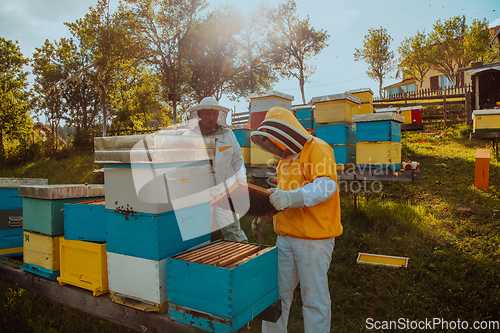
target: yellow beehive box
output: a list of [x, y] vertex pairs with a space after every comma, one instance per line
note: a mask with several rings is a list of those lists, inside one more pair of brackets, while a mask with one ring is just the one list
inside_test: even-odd
[[496, 131], [500, 131], [500, 110], [496, 109], [486, 109], [484, 110], [477, 110], [473, 111], [473, 132]]
[[359, 106], [356, 114], [369, 114], [374, 113], [374, 109], [372, 104], [368, 102], [364, 103], [363, 101]]
[[62, 236], [51, 237], [25, 231], [24, 230], [23, 247], [24, 249], [23, 260], [25, 264], [34, 265], [50, 271], [58, 271], [60, 268], [60, 258], [59, 243]]
[[241, 147], [242, 151], [242, 155], [244, 162], [245, 165], [251, 164], [251, 148], [249, 147]]
[[377, 142], [356, 142], [356, 164], [382, 165], [384, 166], [388, 165], [399, 164], [401, 163], [401, 142], [383, 141], [379, 141]]
[[362, 104], [363, 103], [368, 103], [372, 104], [373, 102], [373, 91], [369, 88], [359, 88], [361, 89], [356, 89], [347, 91], [347, 93], [351, 93], [350, 94], [359, 98], [360, 98]]
[[360, 264], [378, 265], [382, 266], [399, 267], [407, 267], [408, 265], [409, 258], [405, 257], [390, 256], [364, 253], [358, 253], [357, 263]]
[[325, 96], [315, 97], [312, 100], [315, 106], [314, 116], [317, 124], [336, 122], [352, 122], [352, 115], [358, 114], [359, 106], [361, 102], [359, 98], [347, 93], [342, 94], [328, 95]]
[[253, 166], [274, 166], [278, 164], [279, 160], [279, 158], [272, 154], [261, 149], [260, 149], [252, 140], [250, 150], [251, 148], [251, 156], [250, 158], [252, 167]]
[[95, 297], [108, 292], [108, 274], [107, 265], [106, 244], [102, 244], [84, 241], [72, 240], [63, 239], [60, 240], [60, 275], [57, 279], [61, 285], [69, 284], [92, 291]]

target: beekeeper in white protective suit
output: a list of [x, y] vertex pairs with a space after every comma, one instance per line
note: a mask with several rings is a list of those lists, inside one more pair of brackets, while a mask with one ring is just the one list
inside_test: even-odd
[[[246, 171], [242, 154], [241, 148], [234, 134], [225, 122], [230, 109], [219, 105], [213, 97], [206, 97], [197, 105], [189, 109], [188, 130], [183, 134], [186, 135], [212, 137], [216, 139], [216, 144], [215, 159], [211, 161], [213, 173], [210, 178], [211, 182], [210, 196], [213, 198], [223, 192], [237, 180], [241, 180], [246, 182]], [[238, 241], [242, 242], [247, 241], [247, 237], [241, 228], [238, 214], [222, 208], [211, 206], [211, 230], [216, 230], [221, 229], [223, 235], [226, 240]]]
[[304, 329], [305, 333], [330, 333], [331, 313], [331, 301], [329, 293], [327, 272], [330, 266], [336, 237], [342, 234], [339, 193], [337, 185], [337, 174], [333, 151], [327, 143], [309, 134], [290, 111], [279, 107], [273, 107], [267, 113], [261, 125], [251, 136], [252, 141], [262, 149], [279, 157], [280, 161], [277, 167], [277, 188], [270, 196], [270, 201], [279, 212], [273, 218], [274, 229], [277, 235], [278, 261], [278, 275], [279, 293], [282, 303], [282, 315], [276, 323], [262, 321], [262, 329], [263, 333], [276, 332], [287, 333], [287, 323], [294, 290], [300, 281]]

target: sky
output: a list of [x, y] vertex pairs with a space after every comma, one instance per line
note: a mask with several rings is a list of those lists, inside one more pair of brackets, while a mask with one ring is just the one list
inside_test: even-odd
[[[298, 16], [303, 19], [309, 16], [311, 24], [316, 30], [323, 29], [330, 35], [327, 47], [318, 55], [309, 61], [318, 68], [305, 85], [306, 103], [314, 97], [340, 93], [353, 89], [370, 88], [378, 97], [378, 82], [366, 76], [367, 64], [363, 61], [354, 61], [355, 48], [362, 48], [363, 40], [369, 29], [383, 27], [393, 39], [391, 49], [397, 54], [397, 48], [405, 37], [412, 37], [419, 31], [431, 32], [434, 23], [439, 19], [443, 21], [456, 15], [465, 15], [467, 24], [471, 24], [473, 19], [487, 19], [491, 26], [500, 25], [500, 0], [421, 0], [417, 1], [399, 0], [296, 0]], [[46, 39], [52, 42], [61, 38], [71, 36], [64, 22], [73, 22], [82, 17], [88, 12], [88, 7], [97, 5], [97, 0], [0, 0], [0, 36], [6, 39], [17, 40], [24, 57], [31, 57], [37, 47], [41, 47]], [[294, 96], [293, 104], [302, 104], [298, 81], [294, 79], [278, 81], [273, 90]], [[252, 12], [257, 9], [258, 1], [228, 0], [208, 0], [211, 8], [221, 4], [235, 4], [243, 14]], [[245, 100], [234, 102], [223, 96], [219, 103], [238, 112], [246, 111], [248, 104]], [[382, 86], [387, 86], [400, 81], [400, 79], [385, 79]], [[266, 3], [272, 6], [285, 1], [267, 0]], [[111, 6], [116, 8], [118, 0], [111, 0]]]

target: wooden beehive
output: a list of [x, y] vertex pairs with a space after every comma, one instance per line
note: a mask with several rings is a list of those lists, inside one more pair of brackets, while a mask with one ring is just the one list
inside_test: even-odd
[[316, 120], [316, 126], [318, 126], [322, 123], [339, 122], [352, 122], [352, 117], [358, 113], [358, 109], [361, 102], [359, 98], [347, 93], [342, 94], [328, 95], [325, 96], [315, 97], [311, 100], [314, 102], [315, 106], [314, 116]]
[[67, 240], [63, 238], [59, 240], [60, 246], [60, 275], [56, 280], [62, 285], [68, 284], [92, 291], [95, 297], [108, 292], [108, 276], [106, 250], [106, 244], [102, 244], [91, 242], [75, 240]]
[[334, 152], [334, 156], [336, 165], [340, 165], [355, 164], [356, 162], [356, 144], [331, 144], [330, 146]]
[[323, 140], [328, 144], [356, 144], [356, 124], [346, 122], [346, 123], [334, 125], [327, 125], [317, 126], [316, 131], [316, 137]]
[[106, 242], [105, 213], [105, 198], [100, 199], [66, 204], [64, 206], [64, 238], [67, 240], [79, 240], [99, 242]]
[[500, 110], [496, 109], [486, 109], [484, 110], [474, 110], [472, 115], [473, 119], [473, 132], [500, 131]]
[[24, 252], [22, 269], [29, 272], [42, 276], [49, 279], [54, 280], [60, 275], [60, 251], [59, 242], [62, 236], [58, 236], [52, 237], [24, 231]]
[[268, 152], [263, 150], [252, 141], [251, 144], [251, 165], [257, 167], [265, 167], [274, 166], [278, 164], [279, 160], [279, 158], [272, 154]]
[[262, 246], [253, 244], [225, 241], [217, 241], [210, 244], [167, 259], [167, 295], [169, 307], [169, 314], [173, 320], [192, 326], [208, 330], [220, 332], [234, 332], [251, 320], [278, 299], [277, 270], [277, 248], [272, 246]]
[[281, 107], [291, 111], [291, 105], [293, 100], [293, 96], [272, 90], [264, 92], [258, 93], [254, 93], [249, 95], [250, 101], [250, 113], [259, 112], [267, 112], [270, 108], [275, 107]]

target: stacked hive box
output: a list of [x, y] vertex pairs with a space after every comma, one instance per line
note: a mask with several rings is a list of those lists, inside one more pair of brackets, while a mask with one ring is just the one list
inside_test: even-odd
[[[268, 110], [273, 107], [282, 107], [292, 112], [291, 104], [293, 100], [293, 96], [271, 90], [266, 92], [253, 94], [249, 95], [250, 101], [250, 122], [252, 131], [257, 129], [260, 126], [266, 115]], [[251, 165], [254, 167], [267, 167], [271, 165], [276, 165], [278, 161], [278, 158], [271, 154], [262, 150], [251, 141]]]
[[496, 109], [484, 109], [482, 110], [474, 110], [472, 115], [473, 121], [473, 132], [487, 132], [489, 131], [496, 132], [500, 131], [500, 110]]
[[167, 274], [169, 310], [169, 314], [172, 319], [179, 322], [213, 332], [235, 332], [259, 314], [278, 299], [277, 247], [225, 241], [217, 241], [210, 244], [167, 259]]
[[358, 168], [389, 168], [393, 170], [399, 170], [401, 167], [401, 125], [404, 121], [404, 117], [395, 112], [382, 112], [378, 113], [353, 116], [353, 121], [357, 124], [356, 143], [356, 160]]
[[298, 106], [294, 107], [295, 115], [300, 124], [307, 130], [311, 133], [316, 127], [316, 120], [314, 119], [313, 110], [313, 106], [311, 105], [305, 105], [303, 106]]
[[348, 93], [339, 94], [316, 97], [312, 99], [315, 105], [314, 115], [316, 122], [316, 137], [320, 138], [330, 145], [334, 151], [335, 159], [338, 168], [342, 168], [356, 163], [356, 124], [352, 123], [353, 116], [357, 114], [359, 110], [359, 106], [361, 102], [360, 98], [354, 96]]
[[351, 94], [356, 97], [360, 98], [361, 102], [359, 106], [357, 114], [367, 114], [372, 113], [374, 112], [373, 103], [373, 91], [369, 88], [360, 88], [362, 89], [358, 89], [347, 91]]
[[64, 234], [64, 205], [67, 203], [93, 199], [104, 196], [104, 185], [28, 185], [19, 187], [19, 194], [23, 199], [24, 261], [22, 268], [29, 272], [54, 280], [60, 275], [60, 252], [59, 243]]
[[0, 258], [5, 257], [18, 256], [23, 254], [23, 225], [22, 221], [23, 215], [23, 200], [18, 194], [18, 187], [21, 185], [42, 185], [47, 184], [47, 179], [15, 178], [0, 178]]
[[98, 296], [108, 291], [108, 277], [106, 253], [105, 211], [104, 206], [105, 202], [104, 198], [94, 200], [65, 204], [64, 213], [64, 238], [60, 240], [60, 275], [57, 279], [61, 285], [70, 284], [85, 289], [91, 290], [94, 296]]
[[413, 106], [411, 107], [406, 107], [400, 108], [401, 114], [404, 116], [405, 120], [403, 124], [401, 126], [402, 130], [420, 130], [423, 128], [422, 119], [422, 106]]
[[232, 126], [231, 127], [242, 150], [242, 154], [244, 161], [246, 167], [249, 167], [251, 163], [251, 142], [250, 138], [251, 130], [250, 124], [241, 124]]
[[95, 162], [104, 163], [106, 192], [105, 202], [106, 238], [109, 288], [112, 301], [143, 310], [162, 312], [166, 311], [166, 258], [172, 255], [210, 240], [210, 197], [209, 192], [211, 172], [210, 161], [214, 156], [215, 140], [192, 136], [183, 136], [174, 131], [164, 131], [149, 135], [100, 138], [95, 139]]

